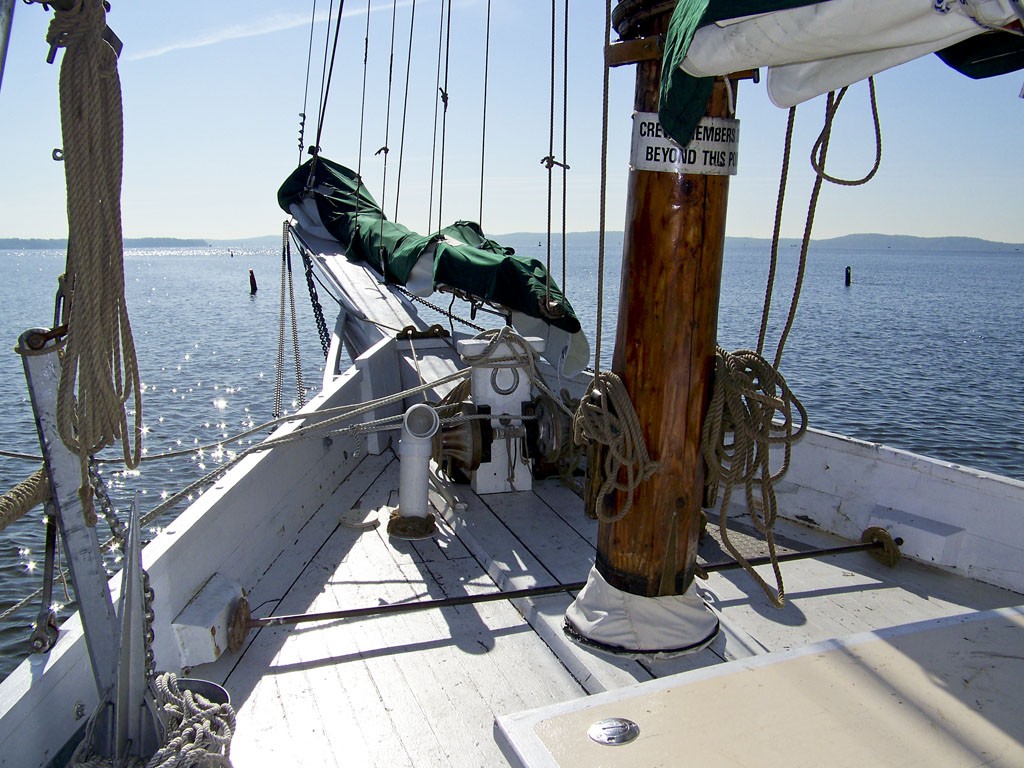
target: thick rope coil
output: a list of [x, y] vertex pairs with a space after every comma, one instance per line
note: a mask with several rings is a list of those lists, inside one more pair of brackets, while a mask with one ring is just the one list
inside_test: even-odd
[[32, 475], [19, 483], [0, 497], [0, 532], [26, 514], [36, 506], [50, 498], [51, 492], [48, 476], [42, 467]]
[[615, 373], [609, 371], [596, 374], [581, 401], [573, 422], [573, 434], [576, 444], [583, 444], [586, 440], [604, 445], [601, 473], [602, 481], [597, 498], [602, 499], [614, 491], [622, 491], [626, 496], [618, 511], [610, 515], [603, 512], [599, 503], [596, 512], [601, 521], [609, 523], [623, 519], [631, 510], [637, 488], [661, 467], [650, 458], [640, 423], [623, 382]]
[[215, 703], [189, 690], [181, 690], [175, 675], [168, 673], [155, 678], [156, 700], [165, 724], [166, 732], [166, 744], [148, 761], [148, 768], [204, 768], [216, 766], [230, 766], [230, 744], [235, 728], [236, 714], [230, 703]]
[[187, 689], [182, 691], [174, 673], [165, 673], [156, 677], [153, 683], [154, 698], [164, 730], [164, 744], [151, 758], [127, 757], [119, 760], [92, 754], [93, 728], [96, 722], [95, 715], [88, 723], [85, 736], [68, 763], [75, 768], [203, 768], [230, 767], [230, 743], [235, 729], [236, 715], [230, 703], [215, 703]]
[[[702, 448], [707, 468], [708, 504], [714, 505], [720, 486], [724, 485], [719, 522], [723, 542], [730, 553], [757, 582], [775, 606], [781, 607], [784, 600], [784, 588], [780, 569], [776, 560], [773, 528], [778, 517], [774, 484], [788, 472], [792, 446], [805, 432], [807, 419], [804, 407], [790, 390], [783, 376], [764, 358], [751, 350], [740, 350], [730, 354], [719, 347], [717, 351], [713, 391], [702, 435]], [[730, 541], [727, 526], [727, 515], [733, 485], [743, 485], [749, 512], [756, 527], [765, 535], [775, 574], [776, 586], [774, 590], [760, 577]], [[769, 448], [780, 443], [785, 447], [782, 466], [773, 474], [769, 464]], [[794, 409], [799, 413], [799, 425], [794, 423]]]
[[[65, 281], [68, 288], [68, 339], [62, 364], [57, 403], [58, 429], [64, 443], [81, 458], [83, 513], [90, 525], [95, 524], [88, 474], [89, 456], [120, 440], [126, 465], [131, 469], [138, 465], [141, 455], [142, 410], [139, 371], [124, 295], [123, 246], [120, 212], [123, 142], [121, 92], [114, 51], [102, 37], [106, 24], [102, 0], [77, 0], [68, 12], [57, 9], [46, 38], [51, 45], [66, 48], [60, 70], [60, 96], [69, 234]], [[128, 426], [125, 405], [135, 397], [134, 447]]]

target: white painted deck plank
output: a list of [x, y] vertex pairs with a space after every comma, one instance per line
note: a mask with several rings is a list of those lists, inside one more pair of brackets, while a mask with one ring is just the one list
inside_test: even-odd
[[[883, 565], [866, 553], [852, 553], [834, 557], [822, 557], [786, 563], [782, 565], [787, 597], [784, 609], [773, 609], [748, 575], [740, 571], [713, 574], [705, 584], [706, 598], [722, 612], [733, 625], [741, 627], [769, 651], [785, 650], [832, 638], [905, 623], [1012, 605], [1021, 597], [1011, 591], [972, 581], [915, 562], [901, 561], [894, 569]], [[792, 538], [807, 536], [815, 546], [835, 546], [849, 542], [782, 521], [780, 528]], [[770, 568], [760, 567], [761, 575], [771, 583]]]
[[[237, 768], [270, 764], [437, 766], [499, 765], [503, 762], [492, 735], [493, 718], [597, 692], [768, 651], [788, 649], [881, 626], [1020, 602], [1015, 594], [907, 563], [891, 571], [862, 553], [837, 558], [784, 564], [789, 606], [776, 612], [744, 573], [714, 574], [701, 588], [723, 616], [723, 634], [709, 650], [677, 660], [639, 663], [600, 656], [569, 642], [560, 631], [569, 594], [503, 602], [261, 631], [226, 681], [240, 712], [233, 756]], [[593, 557], [593, 521], [587, 521], [575, 496], [552, 480], [536, 484], [536, 493], [478, 496], [462, 485], [454, 490], [467, 507], [458, 517], [451, 513], [434, 539], [413, 543], [391, 543], [383, 527], [363, 532], [334, 526], [339, 515], [352, 506], [375, 507], [397, 499], [398, 464], [391, 452], [367, 458], [350, 481], [339, 488], [295, 538], [295, 561], [308, 562], [299, 579], [276, 563], [252, 592], [262, 600], [284, 596], [274, 613], [331, 610], [584, 580]], [[284, 719], [290, 725], [287, 739], [274, 732]], [[821, 534], [806, 533], [815, 544], [823, 544]]]
[[[266, 699], [283, 698], [303, 744], [292, 748], [301, 755], [300, 764], [347, 765], [479, 766], [500, 764], [502, 758], [491, 736], [493, 718], [546, 701], [551, 703], [577, 697], [583, 691], [508, 603], [494, 603], [354, 621], [325, 623], [263, 633], [246, 655], [270, 668], [240, 707], [238, 740], [245, 743], [231, 752], [235, 766], [262, 765], [296, 757], [269, 732], [281, 710]], [[391, 545], [382, 527], [365, 533], [339, 528], [322, 547], [276, 612], [326, 610], [495, 590], [494, 583], [463, 547], [453, 542]], [[397, 478], [396, 461], [358, 503], [370, 507], [386, 501]], [[242, 669], [228, 679], [229, 690]]]
[[[460, 537], [486, 566], [493, 579], [506, 591], [585, 580], [593, 559], [593, 551], [588, 542], [554, 513], [539, 496], [531, 492], [477, 496], [469, 488], [460, 486], [458, 496], [468, 506], [461, 516], [449, 516], [449, 521]], [[650, 679], [650, 673], [636, 661], [597, 654], [572, 642], [563, 633], [564, 613], [573, 598], [567, 594], [517, 600], [516, 606], [537, 633], [551, 648], [590, 694]], [[547, 557], [546, 562], [533, 553], [533, 549]], [[566, 537], [571, 544], [561, 545], [558, 540]]]

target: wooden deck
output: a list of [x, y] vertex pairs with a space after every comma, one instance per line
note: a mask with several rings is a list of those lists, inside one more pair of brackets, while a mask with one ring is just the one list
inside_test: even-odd
[[[731, 660], [915, 621], [1019, 604], [1021, 595], [906, 562], [891, 570], [862, 553], [785, 564], [788, 605], [780, 611], [771, 607], [744, 573], [713, 574], [703, 585], [704, 598], [721, 613], [723, 632], [707, 651], [679, 659], [644, 663], [599, 656], [566, 640], [560, 629], [569, 594], [420, 611], [408, 614], [269, 628], [252, 633], [242, 654], [229, 654], [192, 674], [221, 682], [229, 690], [239, 718], [231, 754], [235, 768], [281, 764], [343, 766], [489, 766], [506, 764], [492, 732], [496, 718]], [[537, 482], [534, 492], [478, 497], [463, 485], [455, 489], [461, 505], [447, 510], [436, 539], [413, 543], [390, 540], [383, 526], [353, 527], [363, 513], [397, 501], [398, 463], [391, 451], [366, 457], [298, 533], [288, 557], [278, 558], [248, 595], [255, 617], [391, 604], [585, 580], [593, 560], [597, 524], [585, 518], [580, 501], [556, 481]], [[779, 531], [794, 547], [842, 543], [810, 530], [791, 525]]]

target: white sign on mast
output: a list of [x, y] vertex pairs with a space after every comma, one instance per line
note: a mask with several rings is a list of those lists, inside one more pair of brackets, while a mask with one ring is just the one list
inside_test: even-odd
[[660, 125], [657, 112], [634, 112], [633, 117], [633, 133], [631, 151], [631, 167], [637, 170], [705, 175], [733, 175], [737, 174], [739, 130], [739, 121], [731, 118], [703, 117], [695, 128], [690, 142], [684, 147], [667, 136]]

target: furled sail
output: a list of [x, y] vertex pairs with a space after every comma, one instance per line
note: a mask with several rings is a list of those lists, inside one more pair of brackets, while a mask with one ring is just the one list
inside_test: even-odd
[[359, 259], [381, 271], [387, 282], [404, 286], [428, 278], [427, 293], [439, 286], [447, 286], [480, 300], [495, 303], [538, 319], [570, 333], [579, 332], [581, 327], [573, 308], [538, 260], [516, 256], [513, 250], [487, 238], [476, 222], [460, 221], [432, 235], [420, 235], [397, 223], [388, 220], [355, 171], [321, 156], [301, 165], [285, 180], [278, 193], [279, 206], [308, 225], [312, 219], [314, 228], [321, 224], [326, 231], [317, 234], [335, 239], [346, 247], [349, 258]]
[[774, 104], [788, 108], [824, 93], [849, 85], [879, 72], [933, 52], [957, 70], [975, 78], [1007, 73], [1024, 67], [1024, 30], [1021, 26], [1024, 4], [1017, 0], [857, 0], [679, 0], [665, 42], [665, 64], [662, 77], [660, 119], [667, 133], [682, 144], [687, 143], [710, 95], [712, 76], [767, 67], [767, 91]]

